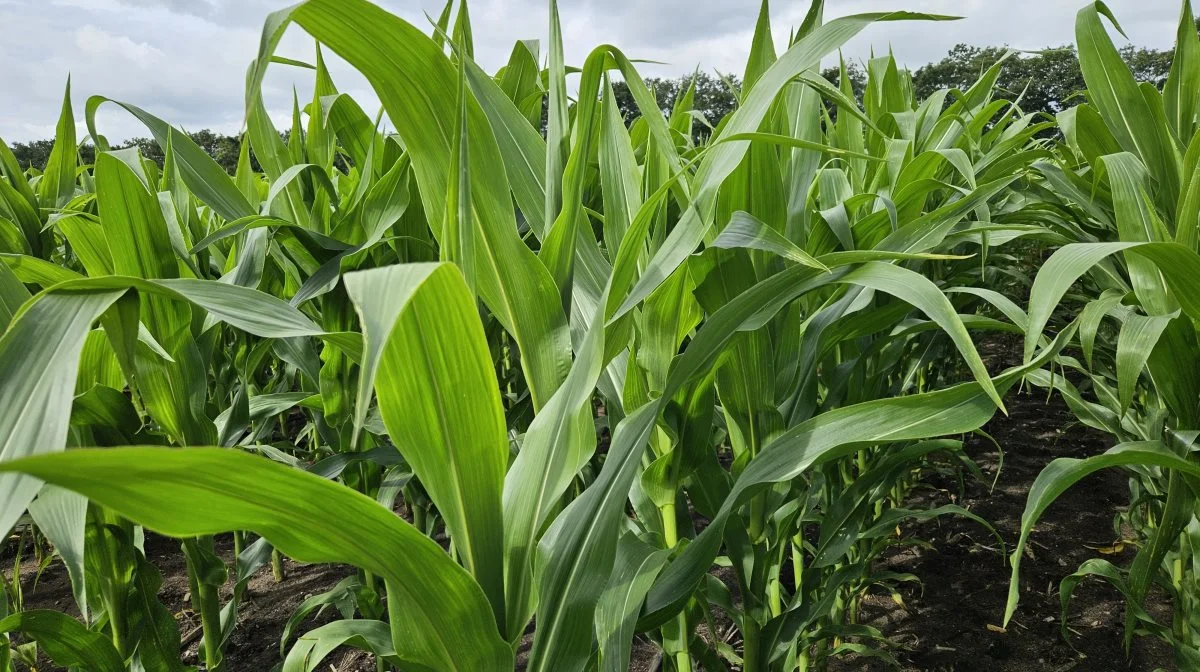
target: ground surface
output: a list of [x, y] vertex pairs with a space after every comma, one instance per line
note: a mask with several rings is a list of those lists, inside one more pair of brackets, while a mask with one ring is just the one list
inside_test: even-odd
[[[917, 535], [932, 542], [932, 550], [898, 549], [882, 558], [883, 569], [915, 574], [923, 584], [903, 590], [904, 607], [884, 596], [870, 599], [861, 618], [904, 646], [896, 655], [905, 670], [952, 672], [1085, 672], [1175, 670], [1169, 648], [1154, 639], [1137, 638], [1128, 657], [1122, 645], [1124, 604], [1121, 594], [1096, 579], [1085, 581], [1076, 589], [1068, 617], [1071, 638], [1068, 644], [1061, 636], [1059, 582], [1088, 558], [1103, 557], [1126, 568], [1136, 552], [1126, 544], [1122, 553], [1113, 553], [1121, 536], [1114, 528], [1115, 515], [1129, 502], [1127, 482], [1120, 471], [1110, 470], [1094, 474], [1070, 489], [1047, 510], [1033, 532], [1021, 568], [1020, 606], [1006, 631], [1000, 631], [1011, 571], [992, 535], [973, 522], [947, 516], [922, 525]], [[1079, 425], [1059, 397], [1033, 387], [1028, 393], [1011, 393], [1005, 401], [1010, 415], [997, 414], [984, 428], [996, 444], [979, 435], [970, 440], [965, 449], [991, 481], [1003, 459], [994, 488], [968, 478], [961, 496], [958, 480], [935, 476], [927, 479], [931, 487], [915, 493], [909, 505], [916, 509], [955, 502], [992, 523], [1011, 550], [1017, 539], [1028, 492], [1039, 472], [1054, 458], [1095, 456], [1113, 445], [1109, 436]], [[1008, 337], [981, 343], [989, 371], [997, 372], [1020, 362], [1020, 342]], [[1162, 623], [1170, 623], [1170, 606], [1153, 593], [1145, 607]], [[848, 659], [831, 666], [836, 671], [889, 669], [874, 662]]]
[[[1068, 492], [1048, 510], [1031, 535], [1030, 551], [1022, 561], [1020, 606], [1006, 632], [1000, 630], [1011, 575], [993, 536], [973, 522], [948, 518], [921, 526], [920, 535], [933, 543], [933, 550], [903, 549], [882, 559], [885, 569], [916, 574], [924, 585], [903, 590], [904, 607], [883, 596], [869, 600], [862, 619], [907, 647], [896, 655], [906, 670], [1046, 672], [1174, 669], [1168, 648], [1146, 638], [1136, 640], [1128, 661], [1122, 645], [1124, 607], [1120, 594], [1097, 580], [1084, 581], [1077, 590], [1067, 619], [1072, 635], [1069, 645], [1060, 637], [1059, 581], [1090, 557], [1104, 557], [1123, 567], [1132, 560], [1133, 550], [1103, 556], [1100, 549], [1115, 550], [1114, 515], [1128, 500], [1127, 485], [1118, 471], [1095, 474]], [[1072, 416], [1056, 397], [1047, 404], [1043, 392], [1007, 398], [1010, 417], [999, 416], [985, 427], [1005, 451], [1004, 464], [994, 490], [973, 481], [966, 482], [965, 497], [959, 497], [957, 481], [933, 479], [934, 488], [914, 495], [919, 507], [954, 502], [992, 522], [1010, 547], [1015, 543], [1029, 488], [1041, 469], [1056, 456], [1083, 457], [1098, 454], [1109, 446], [1106, 437], [1072, 424]], [[969, 443], [968, 452], [991, 478], [1000, 456], [991, 443], [978, 437]], [[879, 670], [888, 668], [862, 661], [846, 661], [833, 667], [837, 670]], [[1163, 603], [1152, 595], [1149, 612], [1165, 617]]]
[[[280, 662], [279, 640], [285, 624], [297, 606], [309, 596], [327, 591], [352, 572], [349, 568], [329, 565], [303, 565], [284, 559], [285, 580], [277, 584], [269, 566], [259, 571], [250, 582], [240, 607], [239, 622], [225, 651], [229, 672], [267, 672]], [[181, 656], [185, 663], [198, 666], [197, 654], [200, 643], [200, 619], [191, 609], [185, 561], [176, 540], [146, 534], [146, 555], [164, 574], [159, 598], [176, 616], [184, 646]], [[77, 615], [68, 577], [59, 562], [44, 571], [33, 592], [26, 595], [26, 607], [30, 609], [46, 608], [60, 610]], [[326, 660], [339, 672], [375, 672], [375, 664], [364, 654], [349, 651]], [[331, 609], [320, 618], [312, 618], [300, 629], [302, 633], [337, 617], [337, 612]], [[217, 540], [217, 550], [230, 565], [232, 558], [231, 539], [224, 537]], [[32, 584], [32, 567], [26, 567], [27, 586]], [[228, 587], [222, 594], [223, 601], [229, 597]]]
[[[933, 543], [933, 550], [904, 549], [882, 559], [885, 569], [916, 574], [924, 586], [904, 589], [902, 607], [886, 596], [872, 597], [864, 606], [861, 617], [903, 646], [896, 653], [905, 670], [1028, 672], [1100, 671], [1173, 669], [1167, 648], [1147, 639], [1138, 639], [1128, 659], [1121, 645], [1123, 607], [1119, 594], [1097, 581], [1085, 581], [1077, 591], [1070, 613], [1071, 643], [1060, 637], [1058, 581], [1118, 539], [1112, 523], [1117, 510], [1127, 502], [1127, 487], [1120, 473], [1113, 471], [1096, 474], [1063, 496], [1046, 514], [1032, 536], [1031, 551], [1023, 561], [1021, 605], [1007, 632], [999, 632], [1010, 574], [993, 537], [972, 522], [946, 518], [924, 525], [918, 532]], [[1077, 425], [1062, 403], [1037, 392], [1009, 397], [1010, 417], [997, 416], [985, 429], [1004, 449], [1003, 467], [992, 493], [987, 486], [968, 480], [962, 497], [956, 480], [933, 476], [930, 488], [914, 493], [914, 506], [930, 506], [954, 502], [993, 522], [1009, 545], [1016, 540], [1027, 491], [1040, 470], [1056, 456], [1092, 456], [1109, 447], [1108, 438]], [[348, 574], [347, 568], [286, 563], [287, 578], [277, 585], [266, 567], [251, 582], [227, 656], [230, 672], [267, 672], [280, 662], [277, 639], [295, 607], [308, 596], [327, 590]], [[165, 575], [161, 598], [178, 618], [185, 641], [184, 660], [195, 665], [199, 623], [187, 600], [186, 569], [176, 541], [148, 535], [147, 553]], [[27, 608], [75, 609], [65, 571], [57, 563], [44, 573], [33, 591], [31, 566], [26, 568]], [[999, 463], [999, 453], [991, 442], [978, 437], [969, 443], [968, 452], [991, 478]], [[348, 652], [325, 661], [341, 672], [368, 672], [376, 668], [365, 655]], [[660, 659], [653, 646], [641, 640], [635, 647], [631, 670], [655, 670]], [[848, 659], [830, 665], [836, 671], [888, 669], [871, 661]], [[988, 368], [1000, 371], [1012, 355], [1007, 347], [994, 352]], [[1132, 551], [1104, 556], [1125, 567]], [[1163, 616], [1166, 606], [1152, 597], [1149, 612]], [[332, 618], [332, 612], [320, 619], [309, 619], [302, 632]], [[220, 549], [228, 560], [232, 552], [226, 540]]]

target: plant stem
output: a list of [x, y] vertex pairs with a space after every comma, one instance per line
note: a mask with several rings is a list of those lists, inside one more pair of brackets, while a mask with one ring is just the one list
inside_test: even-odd
[[1188, 627], [1187, 604], [1188, 600], [1187, 587], [1184, 582], [1184, 554], [1187, 547], [1186, 531], [1180, 535], [1179, 552], [1173, 561], [1172, 570], [1172, 581], [1177, 597], [1176, 603], [1179, 612], [1174, 620], [1177, 624], [1177, 638], [1182, 642], [1188, 642]]
[[199, 598], [201, 610], [201, 622], [203, 633], [203, 642], [206, 668], [211, 672], [218, 672], [224, 669], [223, 656], [221, 649], [221, 630], [219, 597], [217, 587], [203, 581], [198, 581]]
[[[669, 653], [674, 652], [675, 663], [677, 672], [691, 672], [691, 663], [688, 639], [689, 628], [685, 609], [679, 613], [671, 627], [663, 627], [664, 649]], [[668, 548], [674, 548], [678, 542], [678, 535], [675, 503], [671, 502], [661, 507], [660, 511], [662, 519], [664, 532], [664, 540]]]
[[767, 587], [768, 607], [772, 618], [778, 616], [782, 613], [782, 586], [781, 577], [784, 555], [787, 550], [787, 544], [780, 544], [779, 551], [772, 559], [768, 571]]
[[753, 496], [750, 505], [750, 518], [748, 532], [751, 543], [755, 543], [759, 541], [763, 534], [765, 526], [765, 493]]
[[273, 576], [276, 583], [282, 582], [285, 578], [282, 562], [282, 557], [280, 553], [277, 549], [272, 549], [271, 562]]
[[94, 524], [98, 529], [102, 547], [99, 556], [101, 563], [100, 571], [102, 578], [100, 590], [101, 598], [108, 618], [111, 641], [120, 655], [126, 656], [124, 599], [127, 586], [122, 577], [120, 557], [119, 541], [108, 528], [109, 524], [117, 525], [118, 519], [115, 513], [96, 505], [90, 509]]
[[427, 534], [426, 523], [426, 511], [422, 506], [414, 505], [411, 508], [413, 519], [413, 525], [423, 534]]
[[112, 590], [106, 590], [104, 599], [105, 607], [108, 617], [112, 643], [119, 654], [124, 656], [126, 652], [126, 647], [124, 633], [125, 617], [122, 596], [114, 595]]
[[802, 591], [804, 567], [803, 534], [798, 532], [793, 538], [791, 546], [792, 552], [793, 581], [795, 588], [795, 594], [798, 596], [803, 594]]
[[760, 672], [763, 668], [761, 659], [759, 626], [753, 615], [746, 611], [743, 615], [743, 672]]
[[212, 537], [198, 537], [183, 539], [183, 549], [187, 562], [193, 609], [200, 614], [205, 666], [211, 672], [223, 671], [222, 632], [220, 614], [219, 584], [214, 582], [212, 563], [219, 562], [212, 554]]

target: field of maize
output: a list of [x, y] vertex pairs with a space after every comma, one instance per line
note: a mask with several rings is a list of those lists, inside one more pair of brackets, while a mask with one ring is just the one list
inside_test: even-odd
[[[1118, 597], [1117, 652], [1152, 640], [1170, 669], [1200, 670], [1200, 44], [1188, 0], [1183, 0], [1171, 74], [1161, 86], [1136, 81], [1112, 42], [1118, 19], [1100, 1], [1080, 8], [1074, 32], [1087, 89], [1056, 117], [1023, 112], [1019, 93], [998, 90], [999, 62], [968, 88], [915, 99], [910, 74], [887, 55], [869, 60], [864, 94], [819, 73], [845, 42], [876, 22], [946, 20], [909, 11], [826, 18], [818, 0], [785, 44], [774, 43], [765, 1], [732, 113], [700, 135], [689, 92], [664, 111], [622, 50], [600, 45], [578, 66], [566, 64], [555, 0], [546, 42], [516, 41], [506, 66], [490, 74], [475, 63], [467, 2], [453, 1], [421, 28], [361, 0], [309, 0], [268, 16], [246, 79], [243, 154], [231, 176], [175, 126], [128, 101], [89, 98], [78, 138], [69, 85], [46, 170], [23, 167], [0, 140], [0, 524], [7, 540], [0, 610], [0, 672], [61, 669], [102, 672], [385, 670], [497, 672], [892, 669], [905, 645], [865, 616], [871, 600], [898, 601], [916, 578], [881, 561], [900, 548], [937, 549], [939, 525], [962, 522], [1010, 582], [988, 628], [998, 640], [1015, 636], [1034, 587], [1021, 580], [1040, 518], [1071, 491], [1114, 482], [1111, 547], [1061, 569], [1052, 587], [1066, 640], [1073, 593], [1099, 583]], [[921, 498], [931, 483], [996, 483], [967, 446], [996, 441], [983, 427], [1020, 399], [1070, 410], [1063, 443], [1087, 433], [1096, 449], [1039, 463], [1013, 540], [967, 505]], [[246, 626], [251, 579], [314, 563], [341, 566], [340, 578], [297, 604], [263, 668], [236, 663], [229, 645]], [[290, 129], [275, 128], [260, 96], [267, 68], [303, 68], [315, 78], [313, 98], [296, 104]], [[112, 149], [94, 120], [101, 106], [117, 106], [143, 123], [166, 154], [161, 166], [131, 149]], [[335, 87], [321, 51], [340, 56], [369, 80], [383, 106], [369, 111]], [[185, 566], [188, 624], [160, 598], [163, 547]], [[66, 603], [39, 606], [29, 567], [69, 579]], [[285, 29], [307, 32], [319, 47], [306, 61], [275, 53]], [[611, 85], [626, 81], [641, 115], [622, 118]], [[1120, 654], [1078, 669], [1121, 669]], [[80, 162], [81, 144], [96, 146], [94, 166]], [[1030, 659], [1022, 669], [1074, 669]]]

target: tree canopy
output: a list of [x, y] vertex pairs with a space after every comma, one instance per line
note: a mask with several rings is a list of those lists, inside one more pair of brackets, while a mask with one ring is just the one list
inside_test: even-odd
[[[1019, 98], [1021, 107], [1027, 112], [1057, 113], [1073, 105], [1072, 99], [1086, 88], [1074, 46], [1066, 45], [1031, 53], [1018, 53], [1004, 61], [997, 87], [1012, 100]], [[979, 47], [958, 43], [942, 60], [919, 68], [912, 76], [917, 98], [924, 98], [942, 88], [965, 90], [981, 73], [1005, 56], [1007, 47]], [[1161, 86], [1169, 73], [1173, 52], [1127, 46], [1120, 53], [1138, 80]]]

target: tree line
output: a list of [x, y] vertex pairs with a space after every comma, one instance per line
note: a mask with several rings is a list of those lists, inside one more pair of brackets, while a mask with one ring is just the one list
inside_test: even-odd
[[[240, 136], [221, 134], [208, 129], [193, 132], [186, 132], [188, 136], [218, 162], [228, 172], [232, 174], [237, 166], [242, 140]], [[53, 138], [32, 141], [26, 143], [16, 142], [9, 146], [21, 166], [43, 170], [54, 144]], [[165, 157], [163, 150], [153, 138], [143, 137], [134, 137], [122, 143], [113, 145], [113, 149], [123, 149], [136, 146], [143, 156], [156, 162], [161, 166]], [[90, 164], [94, 162], [94, 145], [84, 144], [78, 148], [83, 163]]]
[[[1067, 45], [1009, 57], [1003, 64], [997, 87], [999, 91], [1014, 100], [1019, 96], [1023, 111], [1054, 114], [1073, 105], [1073, 100], [1085, 87], [1075, 48]], [[695, 125], [697, 138], [703, 137], [736, 107], [740, 78], [733, 75], [712, 75], [698, 71], [694, 76], [645, 79], [664, 113], [669, 113], [678, 98], [695, 84], [693, 108], [705, 121]], [[920, 100], [942, 88], [965, 90], [982, 72], [1002, 58], [1008, 48], [958, 44], [941, 60], [921, 67], [911, 74], [916, 95]], [[1126, 46], [1119, 52], [1138, 80], [1161, 86], [1169, 73], [1174, 49], [1163, 50]], [[242, 138], [205, 129], [187, 134], [231, 174], [236, 169]], [[54, 143], [52, 138], [10, 145], [21, 166], [43, 169]], [[640, 113], [625, 82], [613, 82], [617, 103], [627, 122], [635, 119]], [[164, 152], [152, 138], [134, 137], [119, 147], [137, 146], [143, 155], [161, 164]], [[856, 95], [861, 98], [867, 79], [866, 72], [857, 63], [847, 63], [846, 72]], [[95, 148], [84, 144], [80, 149], [83, 162], [92, 163]], [[838, 68], [828, 68], [821, 73], [827, 79], [837, 84], [840, 77]]]
[[[1004, 61], [997, 84], [997, 91], [1011, 100], [1019, 99], [1021, 108], [1027, 113], [1055, 114], [1075, 104], [1072, 99], [1086, 88], [1074, 46], [1067, 45], [1016, 55]], [[964, 90], [976, 81], [980, 74], [1000, 60], [1009, 50], [1005, 47], [980, 47], [959, 43], [942, 60], [923, 66], [911, 73], [915, 93], [919, 101], [942, 88]], [[664, 113], [669, 113], [679, 96], [685, 94], [694, 81], [694, 108], [714, 127], [736, 107], [740, 80], [737, 76], [713, 76], [702, 72], [695, 75], [669, 79], [649, 78], [645, 81], [655, 94]], [[1160, 50], [1130, 46], [1120, 49], [1120, 54], [1137, 79], [1161, 87], [1170, 72], [1174, 49]], [[616, 99], [627, 120], [631, 120], [640, 114], [625, 82], [613, 82]], [[859, 101], [866, 86], [867, 74], [861, 66], [852, 62], [846, 64], [846, 74]], [[839, 68], [827, 68], [820, 74], [832, 83], [840, 84]], [[696, 134], [702, 137], [710, 130], [702, 123], [697, 125]]]

